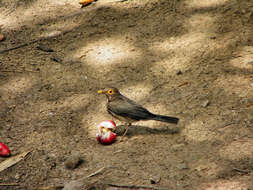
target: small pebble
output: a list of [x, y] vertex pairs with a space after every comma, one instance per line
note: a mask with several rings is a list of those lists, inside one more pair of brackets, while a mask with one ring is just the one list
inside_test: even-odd
[[180, 75], [183, 74], [181, 70], [177, 71], [176, 75]]
[[64, 62], [63, 61], [59, 56], [55, 56], [55, 55], [50, 58], [53, 62], [54, 61], [60, 63]]
[[171, 146], [171, 149], [174, 151], [179, 151], [183, 150], [183, 149], [185, 146], [185, 144], [181, 143], [180, 144], [176, 144]]
[[54, 50], [47, 46], [42, 44], [40, 44], [36, 47], [40, 50], [46, 52], [54, 52]]
[[152, 179], [150, 179], [150, 183], [153, 184], [157, 184], [155, 183], [157, 182]]
[[80, 180], [74, 180], [69, 182], [65, 184], [63, 189], [61, 190], [78, 190], [85, 189], [86, 184], [84, 180], [78, 179]]
[[0, 41], [4, 41], [5, 40], [5, 36], [2, 34], [0, 34]]
[[160, 182], [161, 178], [160, 176], [156, 176], [154, 177], [154, 176], [149, 179], [151, 184], [156, 184]]
[[179, 163], [181, 164], [177, 164], [176, 167], [177, 168], [180, 170], [187, 169], [189, 168], [186, 163]]
[[69, 169], [74, 169], [78, 167], [82, 162], [82, 160], [79, 155], [74, 154], [76, 155], [71, 155], [65, 162], [65, 167]]
[[18, 173], [13, 177], [17, 180], [19, 180], [21, 178], [21, 174]]
[[201, 105], [202, 107], [206, 107], [210, 104], [209, 100], [204, 100], [206, 101], [203, 101]]

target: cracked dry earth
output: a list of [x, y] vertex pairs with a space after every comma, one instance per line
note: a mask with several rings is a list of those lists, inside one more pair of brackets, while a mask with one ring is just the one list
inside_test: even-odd
[[[8, 145], [14, 155], [27, 151], [31, 151], [24, 159], [13, 166], [0, 172], [0, 189], [24, 190], [43, 189], [53, 186], [63, 186], [67, 183], [87, 176], [105, 167], [104, 171], [83, 181], [84, 189], [123, 189], [119, 187], [112, 187], [107, 184], [148, 186], [160, 189], [185, 190], [253, 190], [253, 1], [245, 0], [144, 0], [112, 1], [101, 0], [81, 9], [77, 0], [0, 0], [0, 32], [7, 38], [0, 42], [0, 141]], [[152, 121], [139, 122], [130, 128], [127, 136], [109, 146], [99, 145], [95, 138], [97, 123], [111, 118], [105, 110], [105, 97], [96, 95], [97, 90], [108, 85], [117, 86], [123, 94], [136, 101], [155, 113], [175, 116], [181, 118], [178, 126]], [[64, 164], [73, 154], [78, 154], [84, 161], [75, 169], [67, 169]], [[4, 183], [15, 183], [19, 186], [1, 186]], [[120, 129], [122, 123], [116, 121]], [[0, 158], [1, 163], [7, 158]]]

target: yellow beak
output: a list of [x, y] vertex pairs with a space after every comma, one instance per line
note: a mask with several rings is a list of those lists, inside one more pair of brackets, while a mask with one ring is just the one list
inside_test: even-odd
[[102, 94], [106, 93], [106, 92], [102, 90], [98, 90], [97, 93]]

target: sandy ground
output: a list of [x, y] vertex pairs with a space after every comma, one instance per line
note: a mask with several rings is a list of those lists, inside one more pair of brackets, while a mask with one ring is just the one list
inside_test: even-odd
[[[142, 185], [175, 190], [191, 189], [206, 190], [249, 190], [253, 188], [253, 0], [129, 0], [125, 2], [100, 0], [82, 9], [76, 0], [0, 0], [0, 32], [7, 38], [0, 43], [0, 140], [8, 145], [14, 155], [27, 151], [31, 151], [27, 157], [12, 167], [0, 172], [0, 183], [16, 183], [20, 186], [1, 186], [0, 190], [13, 189], [36, 189], [44, 187], [61, 185], [86, 176], [104, 167], [104, 171], [84, 181], [85, 189], [123, 189], [110, 187], [108, 183], [124, 185]], [[104, 146], [97, 143], [95, 137], [97, 123], [111, 118], [105, 111], [106, 98], [96, 94], [97, 90], [109, 85], [116, 86], [125, 95], [133, 99], [155, 113], [180, 117], [180, 123], [176, 126], [153, 121], [138, 122], [131, 127], [126, 137], [109, 146]], [[65, 167], [66, 160], [77, 154], [84, 160], [77, 168], [72, 170]], [[156, 184], [151, 184], [150, 179], [158, 180]], [[25, 45], [9, 51], [5, 51], [23, 44]], [[97, 187], [92, 184], [104, 184]], [[7, 158], [0, 158], [1, 163]], [[119, 126], [123, 123], [116, 121]]]

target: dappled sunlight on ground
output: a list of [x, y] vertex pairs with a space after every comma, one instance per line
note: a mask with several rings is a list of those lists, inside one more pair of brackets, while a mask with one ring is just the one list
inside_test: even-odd
[[253, 47], [251, 46], [245, 46], [238, 52], [234, 52], [233, 55], [233, 59], [230, 60], [230, 64], [235, 67], [242, 69], [246, 69], [251, 70], [253, 69]]
[[208, 127], [209, 125], [206, 124], [202, 121], [196, 120], [192, 120], [189, 124], [184, 127], [186, 128], [182, 130], [182, 134], [189, 140], [191, 141], [200, 142], [209, 140], [210, 141], [214, 141], [216, 137], [216, 133], [211, 131]]
[[215, 178], [218, 174], [220, 172], [224, 169], [218, 165], [220, 164], [218, 164], [214, 162], [209, 160], [204, 160], [200, 159], [196, 161], [197, 162], [192, 165], [192, 167], [193, 169], [201, 173], [201, 175], [203, 175], [210, 178]]
[[192, 51], [196, 50], [203, 46], [204, 45], [200, 43], [207, 38], [205, 33], [189, 33], [191, 34], [186, 34], [182, 36], [178, 37], [173, 37], [170, 39], [163, 42], [154, 47], [151, 47], [152, 49], [155, 48], [154, 50], [161, 51], [173, 51], [177, 50], [177, 53], [182, 53], [182, 52], [186, 53], [186, 52], [191, 50]]
[[245, 139], [241, 138], [242, 139], [237, 139], [237, 140], [223, 147], [223, 148], [219, 150], [219, 153], [222, 158], [233, 160], [239, 160], [245, 158], [252, 158], [253, 156], [253, 140], [249, 139]]
[[195, 8], [207, 8], [211, 7], [220, 6], [224, 4], [230, 0], [200, 0], [202, 1], [197, 0], [193, 0], [191, 1], [190, 1], [187, 3], [190, 7]]
[[[184, 35], [177, 37], [172, 37], [168, 39], [166, 39], [162, 42], [156, 42], [149, 47], [150, 50], [163, 57], [162, 62], [163, 65], [166, 65], [167, 69], [180, 70], [184, 70], [184, 69], [193, 64], [187, 59], [184, 58], [188, 57], [194, 60], [194, 58], [204, 54], [209, 49], [209, 45], [210, 47], [215, 44], [215, 42], [211, 40], [210, 41], [211, 33], [207, 32], [203, 30], [203, 31], [199, 32], [193, 31]], [[155, 65], [162, 65], [159, 61], [154, 64]], [[195, 20], [199, 20], [199, 17], [196, 17]], [[203, 43], [203, 41], [207, 41], [209, 43]]]
[[120, 89], [120, 92], [124, 95], [131, 99], [136, 101], [137, 102], [141, 103], [142, 100], [146, 100], [150, 95], [150, 91], [153, 87], [151, 83], [147, 83], [143, 82], [144, 83], [139, 83], [136, 85], [125, 88], [124, 87]]
[[232, 75], [232, 78], [229, 74], [228, 76], [219, 76], [217, 80], [215, 82], [216, 85], [221, 87], [222, 88], [229, 94], [236, 94], [240, 97], [247, 97], [251, 94], [252, 96], [253, 92], [253, 87], [252, 89], [253, 82], [249, 78], [245, 76], [242, 76]]
[[97, 42], [93, 42], [80, 49], [78, 49], [76, 53], [72, 56], [75, 58], [84, 58], [85, 62], [90, 65], [94, 67], [103, 67], [112, 64], [116, 64], [129, 59], [133, 59], [138, 60], [142, 54], [139, 50], [132, 45], [127, 43], [126, 44], [125, 37], [123, 36], [118, 36], [120, 37], [114, 36], [116, 37], [102, 39]]
[[[81, 123], [82, 128], [86, 130], [89, 138], [91, 138], [95, 139], [95, 138], [97, 131], [97, 125], [101, 122], [107, 120], [111, 120], [112, 118], [106, 111], [106, 102], [105, 98], [103, 102], [102, 100], [102, 103], [92, 107], [89, 111], [89, 113], [87, 113], [82, 116]], [[101, 97], [104, 98], [106, 97]]]
[[214, 182], [211, 182], [206, 185], [201, 186], [200, 185], [198, 189], [203, 190], [247, 190], [248, 188], [247, 182], [243, 182], [240, 180], [235, 179], [233, 180], [224, 180], [220, 179], [222, 180], [214, 180]]

